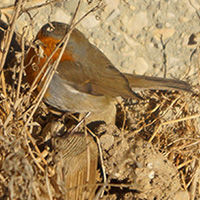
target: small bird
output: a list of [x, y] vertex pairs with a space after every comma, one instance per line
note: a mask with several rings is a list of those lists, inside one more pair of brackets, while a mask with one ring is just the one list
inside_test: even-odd
[[[107, 108], [118, 97], [137, 99], [142, 99], [139, 95], [132, 90], [137, 89], [170, 90], [177, 90], [190, 91], [190, 85], [184, 81], [135, 75], [123, 73], [120, 72], [102, 52], [97, 47], [90, 43], [86, 37], [78, 29], [74, 29], [71, 34], [66, 48], [62, 56], [61, 60], [44, 96], [44, 101], [51, 106], [59, 110], [82, 113], [87, 112], [98, 112]], [[25, 61], [27, 81], [31, 85], [47, 59], [49, 57], [68, 31], [69, 29], [69, 25], [64, 23], [56, 22], [52, 22], [44, 25], [37, 34], [36, 39], [40, 41], [43, 55], [39, 55], [35, 49], [31, 48], [26, 57]], [[62, 44], [53, 56], [51, 62], [52, 63], [57, 59], [62, 47]], [[38, 91], [42, 88], [43, 81], [41, 81], [37, 90]]]
[[[74, 29], [71, 34], [66, 48], [62, 56], [56, 71], [53, 76], [44, 96], [44, 101], [51, 106], [59, 110], [64, 111], [83, 113], [87, 112], [98, 113], [111, 107], [113, 108], [113, 102], [119, 97], [138, 99], [143, 99], [132, 90], [137, 89], [170, 90], [177, 90], [190, 91], [191, 89], [189, 84], [183, 81], [176, 80], [133, 75], [120, 72], [104, 54], [104, 53], [88, 41], [88, 40], [78, 29]], [[56, 165], [56, 182], [61, 192], [65, 194], [65, 199], [93, 199], [95, 194], [96, 173], [98, 156], [97, 146], [91, 137], [86, 141], [84, 135], [79, 135], [75, 134], [70, 134], [65, 138], [54, 142], [53, 147], [55, 151], [54, 158]], [[48, 58], [59, 44], [69, 30], [69, 25], [58, 22], [52, 22], [42, 26], [35, 39], [40, 41], [40, 46], [42, 53], [36, 48], [30, 48], [25, 59], [25, 68], [27, 80], [31, 86], [44, 64]], [[50, 66], [56, 61], [62, 49], [62, 43], [59, 48], [54, 54], [51, 59]], [[37, 93], [41, 90], [44, 80], [38, 81]], [[40, 80], [44, 73], [40, 76]], [[87, 186], [83, 188], [80, 186]]]
[[96, 144], [91, 135], [86, 136], [82, 133], [76, 133], [66, 137], [62, 137], [52, 138], [52, 145], [54, 150], [53, 153], [53, 160], [56, 166], [55, 171], [55, 175], [52, 179], [52, 183], [57, 191], [55, 192], [63, 194], [66, 200], [77, 200], [86, 199], [90, 200], [94, 199], [95, 192], [97, 188], [96, 181], [97, 183], [97, 178], [98, 170], [97, 172], [98, 156], [98, 150]]

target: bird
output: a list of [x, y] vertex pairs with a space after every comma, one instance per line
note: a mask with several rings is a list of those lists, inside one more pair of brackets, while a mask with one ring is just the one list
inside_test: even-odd
[[[142, 98], [133, 90], [138, 89], [167, 90], [172, 90], [191, 91], [190, 85], [185, 81], [162, 78], [139, 75], [136, 75], [120, 72], [105, 55], [105, 54], [88, 40], [83, 33], [76, 28], [74, 28], [71, 34], [67, 45], [56, 70], [44, 95], [44, 102], [57, 109], [63, 111], [68, 111], [73, 113], [98, 112], [107, 108], [119, 97], [141, 100]], [[40, 71], [47, 59], [59, 44], [69, 30], [69, 24], [54, 21], [46, 24], [41, 28], [37, 34], [35, 41], [39, 42], [36, 48], [32, 48], [28, 51], [24, 62], [25, 64], [26, 77], [29, 84], [31, 85]], [[62, 43], [52, 57], [50, 64], [54, 63], [59, 55], [62, 47]], [[44, 81], [40, 81], [36, 90], [38, 93], [41, 89]], [[42, 49], [42, 54], [38, 52], [38, 48]]]
[[[45, 103], [52, 107], [64, 112], [68, 111], [74, 113], [78, 113], [82, 114], [86, 112], [96, 113], [98, 114], [113, 107], [117, 97], [129, 98], [133, 99], [142, 100], [142, 98], [133, 90], [138, 89], [170, 90], [192, 91], [190, 85], [184, 81], [160, 78], [138, 75], [129, 74], [120, 72], [105, 55], [102, 51], [92, 44], [89, 41], [78, 29], [74, 28], [71, 33], [66, 47], [54, 74], [43, 97]], [[66, 199], [94, 199], [96, 188], [96, 181], [98, 158], [98, 152], [97, 147], [90, 135], [87, 142], [83, 134], [76, 133], [72, 134], [68, 134], [63, 138], [52, 139], [54, 153], [53, 157], [56, 164], [56, 173], [54, 179], [55, 187], [64, 194]], [[35, 41], [36, 45], [28, 50], [24, 62], [27, 81], [31, 86], [46, 62], [59, 44], [59, 47], [51, 58], [49, 65], [52, 65], [57, 59], [60, 54], [63, 45], [61, 42], [68, 32], [70, 27], [68, 24], [54, 21], [46, 24], [40, 29], [36, 36]], [[45, 71], [40, 75], [35, 93], [39, 93], [44, 83], [43, 75]], [[111, 115], [110, 111], [108, 114]]]
[[68, 200], [72, 199], [76, 200], [83, 199], [94, 199], [95, 192], [97, 188], [96, 181], [97, 183], [98, 172], [97, 168], [98, 160], [98, 149], [96, 144], [91, 135], [87, 135], [87, 138], [81, 131], [80, 133], [76, 132], [76, 133], [72, 135], [68, 135], [67, 137], [52, 137], [51, 141], [52, 141], [53, 150], [52, 155], [53, 159], [53, 163], [55, 163], [55, 175], [51, 179], [52, 184], [58, 194], [60, 193], [66, 197], [64, 198]]

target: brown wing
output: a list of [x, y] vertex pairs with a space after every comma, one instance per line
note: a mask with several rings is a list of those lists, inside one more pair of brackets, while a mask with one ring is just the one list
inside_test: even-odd
[[124, 75], [114, 67], [112, 66], [106, 66], [100, 69], [92, 71], [92, 66], [91, 69], [86, 68], [79, 63], [76, 63], [72, 61], [65, 61], [61, 63], [60, 62], [57, 72], [61, 78], [62, 78], [67, 81], [69, 85], [70, 85], [79, 91], [95, 95], [102, 95], [114, 97], [120, 96], [128, 98], [134, 98], [141, 99], [138, 95], [133, 92], [129, 86], [128, 82]]
[[[58, 67], [57, 72], [64, 82], [70, 85], [79, 91], [94, 95], [102, 95], [110, 97], [115, 97], [120, 96], [128, 98], [135, 98], [142, 99], [132, 91], [127, 80], [123, 74], [118, 70], [114, 67], [107, 57], [98, 48], [91, 44], [85, 36], [81, 32], [76, 29], [74, 29], [70, 36], [65, 52]], [[57, 27], [53, 31], [49, 32], [47, 29], [48, 25], [45, 25], [42, 29], [43, 35], [50, 36], [59, 40], [63, 38], [63, 37], [66, 32], [67, 25], [62, 23], [53, 22], [51, 23]], [[48, 43], [45, 45], [49, 45]]]

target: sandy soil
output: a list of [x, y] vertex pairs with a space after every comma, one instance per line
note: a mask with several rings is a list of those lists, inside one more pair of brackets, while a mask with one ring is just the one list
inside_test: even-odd
[[[145, 0], [136, 1], [130, 0], [104, 0], [107, 6], [92, 13], [77, 26], [89, 39], [93, 43], [101, 49], [118, 69], [124, 72], [142, 74], [186, 80], [194, 86], [192, 94], [187, 93], [148, 91], [139, 93], [146, 99], [138, 105], [134, 100], [123, 100], [122, 105], [118, 104], [116, 121], [115, 125], [104, 124], [93, 127], [94, 132], [100, 140], [102, 153], [103, 164], [99, 158], [98, 172], [100, 177], [98, 181], [102, 184], [102, 164], [105, 169], [105, 174], [108, 180], [102, 199], [165, 200], [195, 200], [200, 199], [199, 182], [199, 140], [200, 122], [199, 115], [200, 110], [199, 92], [199, 57], [198, 48], [199, 40], [198, 36], [200, 20], [199, 16], [200, 2], [192, 0], [173, 1]], [[51, 21], [56, 20], [68, 23], [76, 7], [75, 1], [68, 1], [63, 3], [59, 2], [54, 5], [30, 11], [30, 15], [23, 13], [16, 22], [16, 32], [22, 33], [23, 27], [27, 25], [30, 27], [27, 39], [32, 40], [41, 26], [47, 22], [49, 16]], [[46, 142], [51, 126], [46, 125], [59, 120], [58, 117], [53, 116], [44, 109], [43, 104], [34, 116], [31, 132], [42, 152], [45, 148], [40, 144]], [[10, 187], [6, 185], [12, 185], [12, 173], [21, 170], [11, 166], [14, 162], [18, 163], [17, 158], [24, 159], [24, 153], [20, 154], [20, 150], [16, 148], [18, 157], [13, 159], [12, 153], [8, 159], [6, 152], [12, 151], [9, 143], [2, 151], [1, 172], [1, 183], [2, 199], [8, 199]], [[95, 5], [96, 1], [89, 5], [84, 1], [78, 13], [79, 18]], [[13, 1], [5, 1], [1, 0], [0, 7], [11, 5]], [[188, 44], [192, 34], [196, 34], [195, 41]], [[30, 1], [29, 6], [41, 3], [43, 1]], [[10, 14], [10, 10], [3, 10], [2, 18], [6, 20], [4, 13]], [[70, 119], [65, 121], [65, 126], [75, 122]], [[34, 177], [37, 170], [34, 165], [34, 170], [30, 172]], [[30, 180], [28, 173], [24, 172], [23, 176]], [[17, 184], [12, 187], [20, 191]], [[97, 191], [101, 190], [104, 186], [100, 185]], [[34, 20], [29, 20], [31, 15]], [[5, 140], [0, 138], [1, 142]]]

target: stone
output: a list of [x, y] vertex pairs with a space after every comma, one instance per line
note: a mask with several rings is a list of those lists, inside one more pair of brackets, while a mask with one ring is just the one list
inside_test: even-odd
[[136, 74], [142, 75], [148, 70], [149, 66], [147, 62], [146, 62], [144, 58], [140, 57], [138, 57], [137, 59], [136, 57], [136, 61], [135, 66], [136, 66], [134, 71], [135, 71]]
[[112, 146], [114, 143], [114, 139], [113, 135], [105, 134], [101, 136], [100, 139], [101, 144], [104, 150], [108, 151]]
[[142, 29], [149, 24], [148, 23], [147, 13], [143, 11], [138, 12], [135, 16], [134, 16], [128, 19], [129, 22], [125, 25], [127, 28], [128, 33], [132, 35], [137, 36], [140, 32], [141, 34]]
[[172, 37], [175, 32], [175, 29], [173, 28], [161, 28], [163, 29], [156, 28], [158, 29], [154, 29], [153, 34], [154, 38], [159, 41], [161, 40], [161, 36], [163, 41], [164, 40], [165, 40], [171, 37]]

